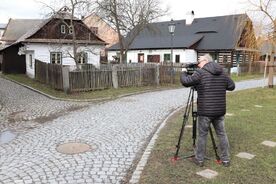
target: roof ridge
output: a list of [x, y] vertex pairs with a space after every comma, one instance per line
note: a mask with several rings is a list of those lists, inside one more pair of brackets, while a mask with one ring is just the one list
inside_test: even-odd
[[[203, 17], [199, 17], [194, 19], [194, 20], [205, 19], [217, 18], [226, 17], [237, 16], [248, 15], [245, 13], [240, 13], [238, 14], [221, 15], [217, 16]], [[167, 23], [171, 22], [171, 20], [170, 20], [165, 20], [167, 21], [153, 22], [149, 24]], [[179, 19], [177, 20], [172, 20], [175, 22], [186, 21], [186, 19]]]

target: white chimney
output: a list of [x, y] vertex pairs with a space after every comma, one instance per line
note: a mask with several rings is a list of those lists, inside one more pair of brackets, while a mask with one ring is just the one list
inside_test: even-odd
[[194, 19], [194, 12], [192, 9], [192, 11], [187, 13], [186, 16], [187, 14], [186, 23], [187, 25], [191, 25]]

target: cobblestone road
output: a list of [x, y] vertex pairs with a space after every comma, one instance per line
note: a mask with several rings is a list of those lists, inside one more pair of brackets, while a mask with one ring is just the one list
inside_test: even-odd
[[[100, 104], [91, 104], [86, 108], [78, 110], [57, 118], [49, 122], [21, 134], [10, 143], [0, 145], [0, 183], [22, 183], [26, 184], [31, 183], [79, 183], [121, 183], [131, 167], [138, 154], [147, 142], [147, 140], [164, 118], [173, 110], [183, 105], [187, 97], [188, 89], [178, 89], [165, 91], [142, 94], [123, 98]], [[47, 111], [53, 108], [58, 109], [63, 109], [77, 104], [53, 101], [44, 98], [27, 90], [26, 93], [31, 93], [32, 95], [22, 97], [22, 91], [27, 89], [19, 89], [13, 97], [28, 100], [25, 102], [30, 102], [29, 108], [21, 107], [25, 111], [32, 109], [30, 112], [37, 110], [39, 115], [44, 113], [44, 108]], [[62, 154], [56, 151], [57, 145], [69, 142], [78, 142], [90, 144], [93, 149], [85, 153], [74, 155], [68, 155]], [[262, 86], [263, 82], [260, 80], [240, 83], [237, 84], [238, 89], [243, 89]], [[45, 100], [33, 102], [34, 96]], [[16, 106], [16, 100], [14, 100], [14, 106]], [[4, 100], [4, 107], [7, 105]], [[12, 84], [7, 84], [7, 88]], [[9, 98], [7, 93], [5, 98]], [[8, 109], [13, 109], [11, 105]]]
[[51, 100], [48, 98], [30, 90], [0, 77], [0, 123], [0, 132], [6, 129], [16, 129], [16, 131], [23, 131], [40, 125], [38, 124], [48, 121], [66, 113], [76, 110], [85, 106], [85, 103], [77, 103], [62, 101]]

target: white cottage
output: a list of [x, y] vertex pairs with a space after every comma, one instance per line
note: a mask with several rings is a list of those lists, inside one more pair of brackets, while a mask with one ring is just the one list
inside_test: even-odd
[[10, 19], [2, 39], [5, 43], [6, 47], [0, 51], [3, 56], [3, 66], [2, 68], [4, 73], [26, 73], [29, 77], [34, 78], [35, 72], [35, 60], [39, 60], [43, 62], [56, 64], [76, 66], [76, 62], [73, 58], [73, 43], [76, 43], [77, 52], [78, 56], [77, 60], [78, 64], [89, 63], [99, 67], [100, 61], [100, 52], [105, 46], [105, 42], [96, 36], [80, 19], [74, 18], [73, 22], [76, 38], [74, 42], [73, 39], [72, 28], [68, 27], [70, 24], [70, 14], [66, 13], [66, 8], [61, 10], [51, 18], [42, 20], [20, 19]]
[[[134, 38], [131, 38], [131, 33], [126, 37], [125, 42], [132, 40], [134, 41], [129, 45], [127, 53], [127, 62], [137, 63], [138, 62], [142, 63], [153, 62], [160, 63], [166, 61], [171, 61], [171, 48], [173, 48], [172, 62], [177, 63], [188, 63], [197, 61], [197, 57], [206, 53], [210, 53], [214, 59], [216, 61], [220, 63], [228, 63], [234, 66], [238, 63], [253, 61], [253, 55], [257, 52], [253, 26], [252, 22], [246, 14], [238, 14], [236, 15], [230, 15], [213, 17], [197, 18], [192, 20], [180, 20], [151, 23]], [[108, 61], [114, 61], [114, 58], [119, 58], [120, 54], [120, 48], [118, 43], [109, 48], [108, 55]], [[168, 28], [172, 23], [176, 26], [173, 35], [170, 33]]]

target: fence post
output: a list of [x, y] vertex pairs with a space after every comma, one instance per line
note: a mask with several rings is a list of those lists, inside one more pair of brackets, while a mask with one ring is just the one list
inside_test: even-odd
[[62, 74], [63, 84], [63, 88], [64, 92], [68, 94], [69, 92], [70, 94], [70, 90], [69, 75], [69, 67], [65, 66], [63, 66], [62, 69]]
[[44, 64], [46, 65], [45, 70], [46, 68], [46, 84], [50, 85], [49, 82], [49, 76], [48, 63]]
[[118, 87], [118, 80], [117, 67], [118, 66], [114, 65], [112, 67], [112, 80], [113, 86], [116, 90]]
[[160, 84], [160, 79], [159, 76], [160, 78], [159, 72], [159, 68], [160, 68], [158, 64], [156, 64], [155, 71], [155, 81], [157, 86], [161, 85]]
[[[142, 65], [140, 63], [139, 70], [140, 68], [139, 72], [140, 76], [139, 75], [140, 79], [139, 77], [140, 82], [139, 80], [139, 86], [142, 86], [143, 77], [142, 79], [143, 75], [142, 70]], [[144, 70], [146, 67], [143, 68]]]

